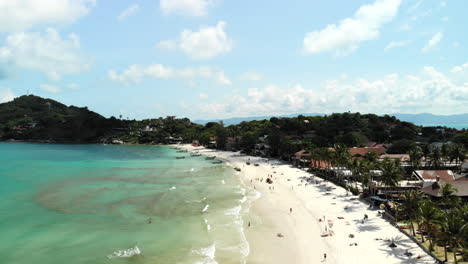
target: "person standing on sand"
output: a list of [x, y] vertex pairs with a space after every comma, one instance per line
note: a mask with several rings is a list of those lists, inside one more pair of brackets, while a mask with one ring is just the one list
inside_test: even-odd
[[292, 213], [292, 208], [290, 208], [290, 213]]
[[327, 255], [325, 252], [323, 256], [324, 256], [324, 261], [326, 261]]

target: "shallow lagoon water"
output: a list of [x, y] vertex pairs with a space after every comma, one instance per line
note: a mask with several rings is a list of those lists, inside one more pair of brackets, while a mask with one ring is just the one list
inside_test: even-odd
[[[214, 164], [202, 156], [192, 157], [187, 153], [178, 153], [173, 149], [163, 146], [60, 145], [18, 143], [0, 143], [0, 235], [0, 258], [2, 263], [61, 263], [73, 264], [78, 263], [243, 263], [249, 250], [243, 231], [243, 218], [248, 212], [249, 200], [245, 198], [256, 194], [247, 192], [232, 169], [224, 164]], [[187, 156], [176, 160], [175, 156]]]

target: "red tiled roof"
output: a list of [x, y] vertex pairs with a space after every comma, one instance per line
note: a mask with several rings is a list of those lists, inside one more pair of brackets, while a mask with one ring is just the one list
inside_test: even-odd
[[369, 152], [374, 152], [378, 154], [379, 155], [384, 154], [386, 151], [386, 149], [382, 147], [372, 147], [368, 148], [349, 148], [348, 150], [349, 154], [353, 157], [359, 156], [363, 157], [364, 156]]
[[439, 176], [440, 181], [445, 182], [451, 182], [455, 180], [456, 179], [452, 171], [450, 170], [416, 170], [415, 173], [417, 177], [425, 181], [435, 181], [437, 176]]

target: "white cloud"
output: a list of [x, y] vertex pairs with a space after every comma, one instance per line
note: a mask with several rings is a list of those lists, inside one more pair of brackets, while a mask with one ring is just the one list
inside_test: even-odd
[[401, 0], [376, 0], [373, 4], [361, 6], [356, 12], [352, 18], [347, 18], [340, 21], [338, 25], [332, 24], [319, 31], [315, 31], [307, 33], [304, 39], [303, 53], [310, 55], [325, 52], [333, 52], [337, 55], [346, 55], [351, 53], [358, 49], [361, 42], [376, 39], [380, 36], [380, 28], [385, 24], [390, 22], [397, 15]]
[[158, 43], [157, 47], [170, 50], [180, 50], [190, 57], [195, 60], [200, 60], [212, 58], [232, 50], [232, 41], [225, 32], [226, 22], [220, 20], [215, 27], [201, 27], [198, 32], [187, 29], [181, 32], [180, 39], [176, 41], [172, 40], [166, 40]]
[[8, 102], [13, 100], [16, 96], [11, 89], [12, 88], [6, 88], [0, 87], [0, 103], [3, 103]]
[[36, 25], [60, 25], [73, 23], [81, 17], [86, 15], [90, 12], [91, 8], [95, 6], [96, 0], [12, 0], [0, 0], [0, 31], [7, 32], [22, 31], [30, 28]]
[[[372, 80], [364, 78], [335, 79], [324, 82], [322, 86], [316, 89], [308, 89], [299, 84], [285, 87], [270, 85], [261, 88], [249, 89], [246, 94], [241, 95], [237, 91], [227, 95], [213, 104], [200, 104], [200, 110], [204, 116], [220, 118], [224, 117], [270, 115], [311, 112], [327, 113], [334, 112], [357, 111], [366, 113], [425, 112], [434, 112], [442, 114], [450, 114], [466, 112], [466, 106], [468, 102], [468, 96], [466, 92], [468, 87], [468, 75], [464, 74], [455, 75], [438, 72], [434, 67], [425, 67], [418, 73], [404, 76], [394, 73], [385, 75], [380, 78]], [[464, 70], [468, 70], [468, 63], [463, 66]]]
[[204, 79], [212, 81], [220, 85], [231, 85], [232, 83], [222, 70], [215, 69], [210, 67], [195, 67], [178, 69], [158, 64], [153, 64], [148, 66], [140, 65], [131, 65], [120, 73], [114, 70], [110, 70], [108, 73], [108, 78], [113, 81], [125, 84], [140, 83], [144, 78], [163, 79], [184, 79], [189, 80], [200, 79]]
[[384, 51], [390, 51], [390, 50], [395, 48], [407, 46], [410, 42], [405, 40], [406, 41], [391, 41], [384, 49]]
[[5, 46], [0, 47], [0, 64], [12, 65], [24, 69], [37, 70], [43, 72], [52, 80], [59, 80], [63, 74], [74, 74], [89, 70], [93, 60], [82, 55], [80, 51], [80, 42], [79, 37], [75, 34], [70, 34], [67, 39], [63, 39], [57, 31], [53, 29], [47, 29], [45, 33], [31, 32], [33, 33], [15, 33], [7, 36]]
[[117, 18], [120, 21], [122, 21], [129, 17], [134, 15], [140, 10], [140, 6], [137, 4], [133, 4], [121, 12]]
[[42, 84], [41, 86], [40, 84], [40, 89], [50, 93], [58, 93], [62, 91], [61, 88], [58, 87], [53, 85], [46, 84]]
[[436, 32], [432, 37], [421, 50], [421, 52], [426, 53], [435, 49], [439, 43], [443, 38], [443, 33], [441, 32]]
[[254, 72], [245, 72], [247, 73], [243, 73], [240, 77], [240, 80], [247, 81], [260, 81], [264, 79], [264, 78], [261, 74]]
[[453, 73], [458, 73], [463, 71], [468, 70], [468, 62], [464, 64], [459, 66], [455, 66], [451, 71]]
[[199, 96], [200, 99], [204, 100], [209, 98], [209, 95], [205, 93], [200, 93]]
[[176, 14], [188, 16], [193, 16], [198, 17], [207, 15], [208, 9], [214, 5], [214, 0], [160, 0], [160, 8], [163, 13], [167, 15], [172, 14]]

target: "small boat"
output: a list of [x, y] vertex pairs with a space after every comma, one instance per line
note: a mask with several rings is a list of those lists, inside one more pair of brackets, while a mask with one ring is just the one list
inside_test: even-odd
[[185, 157], [183, 156], [180, 156], [176, 157], [176, 159], [185, 159]]
[[252, 164], [250, 162], [246, 162], [247, 166], [248, 165]]
[[233, 169], [240, 172], [242, 170], [240, 168], [236, 167]]
[[257, 163], [255, 163], [254, 166], [259, 166], [259, 164]]
[[214, 156], [210, 156], [205, 158], [207, 160], [213, 160], [216, 158]]
[[203, 154], [191, 154], [192, 157], [201, 156]]
[[223, 161], [217, 160], [218, 161], [213, 161], [212, 164], [219, 164], [223, 163]]

